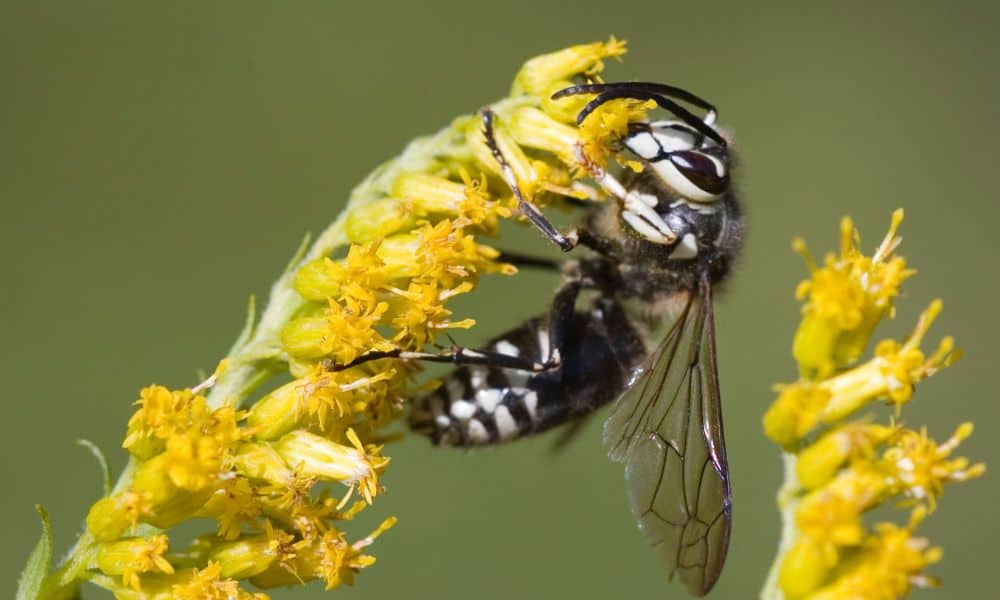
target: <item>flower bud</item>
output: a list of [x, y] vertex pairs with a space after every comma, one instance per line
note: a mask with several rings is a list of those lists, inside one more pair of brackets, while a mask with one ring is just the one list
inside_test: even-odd
[[779, 386], [779, 395], [776, 401], [770, 406], [763, 419], [765, 434], [775, 442], [787, 448], [794, 445], [818, 423], [820, 416], [830, 400], [830, 392], [807, 382], [799, 382], [791, 385]]
[[168, 539], [166, 535], [158, 535], [148, 538], [130, 538], [103, 544], [98, 548], [96, 562], [99, 569], [107, 575], [122, 576], [123, 583], [134, 589], [140, 589], [139, 573], [156, 572], [170, 575], [174, 572], [174, 568], [163, 556], [168, 548]]
[[321, 257], [302, 265], [296, 273], [293, 284], [297, 292], [307, 300], [315, 302], [324, 302], [330, 297], [339, 295], [341, 284], [340, 278], [336, 277], [331, 267], [332, 260], [326, 257]]
[[831, 570], [837, 564], [838, 554], [836, 549], [816, 540], [806, 537], [800, 537], [787, 553], [780, 569], [779, 581], [786, 600], [795, 600], [808, 597], [811, 593], [820, 587]]
[[511, 132], [517, 142], [526, 146], [550, 152], [556, 155], [559, 159], [568, 164], [575, 164], [576, 160], [574, 153], [579, 140], [579, 134], [575, 128], [557, 121], [539, 109], [531, 107], [525, 107], [515, 111], [510, 120], [510, 126]]
[[249, 429], [253, 431], [254, 439], [266, 441], [277, 439], [297, 426], [301, 409], [302, 395], [300, 388], [302, 383], [298, 380], [283, 385], [267, 394], [252, 406], [248, 413], [246, 422]]
[[[139, 465], [136, 470], [133, 481], [133, 491], [143, 494], [148, 503], [148, 510], [142, 514], [140, 520], [165, 530], [185, 520], [194, 514], [212, 495], [214, 488], [208, 485], [194, 489], [186, 489], [178, 485], [171, 474], [170, 456], [165, 453]], [[187, 484], [186, 477], [181, 479]]]
[[796, 467], [799, 482], [806, 490], [814, 490], [832, 480], [842, 466], [851, 458], [871, 458], [874, 454], [877, 446], [883, 443], [892, 436], [897, 428], [865, 423], [850, 423], [838, 427], [820, 437], [818, 440], [800, 452]]
[[403, 199], [387, 197], [358, 205], [348, 212], [344, 224], [344, 230], [349, 241], [356, 244], [364, 244], [381, 237], [412, 228], [416, 224], [417, 219], [410, 202]]
[[625, 42], [617, 40], [612, 36], [608, 42], [600, 42], [578, 45], [532, 58], [525, 63], [516, 76], [511, 91], [512, 97], [524, 94], [539, 96], [548, 91], [553, 81], [567, 80], [579, 74], [595, 75], [603, 69], [603, 59], [610, 57], [619, 57], [626, 52]]
[[370, 456], [365, 453], [363, 448], [345, 446], [306, 431], [293, 431], [280, 439], [275, 446], [278, 453], [287, 463], [300, 471], [302, 475], [352, 484], [366, 478], [375, 476], [376, 463], [386, 460], [374, 455]]
[[322, 317], [306, 317], [293, 320], [285, 326], [281, 333], [281, 344], [287, 352], [295, 357], [305, 359], [320, 359], [328, 353], [327, 335], [328, 336], [327, 320]]
[[233, 459], [235, 469], [244, 476], [253, 480], [265, 481], [274, 484], [285, 485], [292, 479], [293, 473], [286, 462], [271, 445], [263, 443], [245, 443], [240, 446]]
[[246, 579], [264, 572], [277, 560], [278, 556], [271, 548], [271, 543], [266, 536], [254, 536], [235, 541], [222, 543], [215, 546], [208, 554], [208, 559], [213, 562], [219, 564], [221, 571], [221, 577], [236, 579]]
[[129, 529], [135, 526], [143, 515], [148, 514], [151, 510], [150, 493], [134, 490], [126, 490], [101, 499], [91, 507], [86, 518], [87, 528], [98, 541], [110, 541], [118, 538]]

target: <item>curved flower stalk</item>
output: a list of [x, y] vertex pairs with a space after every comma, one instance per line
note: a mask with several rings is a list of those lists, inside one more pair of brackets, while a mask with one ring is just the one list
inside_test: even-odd
[[[30, 559], [19, 588], [19, 598], [72, 598], [85, 580], [126, 599], [207, 598], [266, 598], [265, 593], [247, 591], [247, 582], [260, 590], [321, 580], [328, 588], [353, 583], [356, 574], [376, 561], [367, 548], [396, 521], [390, 516], [362, 538], [347, 535], [345, 525], [375, 503], [383, 490], [380, 478], [391, 463], [384, 445], [397, 437], [386, 429], [401, 413], [415, 366], [391, 357], [339, 369], [370, 351], [392, 353], [422, 350], [449, 329], [469, 329], [475, 321], [455, 316], [447, 307], [449, 299], [472, 290], [482, 275], [515, 273], [481, 237], [497, 234], [499, 221], [513, 216], [516, 205], [481, 134], [481, 119], [467, 114], [433, 136], [413, 141], [399, 156], [378, 168], [352, 192], [346, 210], [309, 246], [304, 245], [272, 288], [267, 306], [257, 321], [252, 301], [246, 328], [211, 378], [187, 390], [152, 385], [142, 390], [123, 442], [132, 459], [122, 475], [88, 511], [85, 531], [62, 563], [50, 573], [51, 541], [46, 533]], [[614, 41], [576, 46], [529, 60], [518, 73], [509, 96], [490, 105], [497, 117], [496, 136], [527, 198], [537, 205], [568, 196], [584, 200], [599, 200], [596, 191], [582, 183], [583, 162], [602, 164], [614, 155], [611, 145], [647, 107], [641, 102], [621, 100], [604, 104], [578, 128], [574, 118], [588, 97], [551, 101], [550, 95], [581, 75], [596, 80], [606, 58], [623, 55], [624, 43]], [[185, 547], [172, 542], [173, 528], [195, 519], [211, 519], [216, 525]], [[255, 392], [266, 382], [283, 375], [292, 379], [261, 394]]]
[[[962, 423], [946, 442], [935, 442], [924, 428], [910, 429], [899, 419], [902, 407], [912, 399], [916, 383], [953, 363], [960, 356], [950, 336], [942, 339], [929, 355], [920, 346], [943, 304], [935, 299], [920, 316], [911, 335], [902, 342], [889, 339], [876, 343], [872, 358], [859, 363], [878, 322], [894, 315], [894, 303], [902, 283], [915, 273], [895, 251], [901, 240], [895, 235], [904, 213], [896, 210], [888, 233], [871, 258], [860, 253], [858, 232], [848, 218], [841, 222], [839, 255], [828, 254], [822, 266], [816, 264], [800, 239], [793, 245], [805, 260], [811, 275], [795, 292], [803, 302], [802, 317], [792, 348], [802, 377], [795, 383], [777, 386], [778, 396], [763, 419], [765, 434], [784, 449], [785, 482], [777, 497], [783, 520], [783, 539], [761, 598], [795, 600], [893, 599], [905, 597], [913, 587], [928, 587], [938, 583], [923, 570], [941, 558], [943, 551], [915, 533], [919, 525], [935, 509], [945, 484], [976, 478], [984, 473], [986, 465], [951, 456], [961, 442], [972, 433], [972, 423]], [[880, 505], [892, 505], [903, 512], [900, 523], [882, 522], [869, 526], [864, 514]], [[893, 406], [895, 415], [884, 424], [857, 414], [880, 400]]]

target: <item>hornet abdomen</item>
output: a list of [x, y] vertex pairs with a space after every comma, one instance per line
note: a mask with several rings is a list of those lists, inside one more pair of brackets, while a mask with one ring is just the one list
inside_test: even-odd
[[586, 312], [575, 312], [566, 327], [563, 342], [558, 349], [553, 347], [547, 318], [533, 319], [489, 342], [486, 351], [523, 358], [544, 364], [557, 352], [559, 364], [545, 371], [537, 372], [479, 365], [461, 365], [444, 378], [441, 386], [429, 394], [415, 400], [410, 417], [411, 428], [430, 437], [436, 445], [467, 446], [494, 444], [541, 432], [576, 419], [616, 399], [625, 388], [630, 373], [646, 356], [645, 346], [639, 333], [619, 303], [610, 297], [599, 297]]

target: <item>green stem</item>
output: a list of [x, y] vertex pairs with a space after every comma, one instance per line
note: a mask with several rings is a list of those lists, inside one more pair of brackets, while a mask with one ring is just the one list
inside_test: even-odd
[[797, 481], [796, 464], [797, 458], [795, 454], [783, 453], [784, 480], [777, 496], [777, 502], [781, 516], [782, 532], [777, 552], [760, 595], [761, 600], [785, 600], [779, 584], [780, 570], [786, 556], [795, 541], [797, 533], [795, 519], [795, 512], [800, 499], [801, 489]]
[[[468, 162], [472, 157], [465, 140], [466, 126], [473, 115], [455, 119], [449, 126], [430, 136], [413, 140], [400, 155], [378, 167], [351, 192], [347, 205], [336, 220], [303, 252], [299, 252], [271, 288], [267, 304], [256, 326], [240, 334], [227, 356], [230, 364], [206, 396], [208, 406], [214, 409], [231, 402], [238, 407], [245, 402], [253, 390], [271, 376], [282, 371], [274, 366], [288, 363], [279, 341], [282, 329], [307, 303], [292, 286], [299, 266], [314, 259], [329, 255], [349, 243], [344, 227], [347, 215], [358, 206], [389, 195], [393, 182], [404, 172], [426, 172], [444, 159]], [[39, 600], [61, 600], [75, 597], [78, 586], [92, 563], [99, 544], [89, 532], [85, 531], [59, 565], [46, 579]], [[492, 107], [502, 120], [518, 107], [538, 103], [536, 98], [524, 96], [496, 102]], [[112, 494], [130, 489], [136, 460], [131, 459], [115, 484]]]

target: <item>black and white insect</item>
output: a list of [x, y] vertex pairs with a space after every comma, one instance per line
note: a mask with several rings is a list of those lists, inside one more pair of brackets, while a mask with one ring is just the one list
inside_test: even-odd
[[[694, 596], [706, 595], [717, 581], [726, 556], [731, 530], [731, 493], [723, 433], [712, 300], [713, 287], [725, 277], [739, 249], [743, 233], [741, 213], [730, 183], [731, 153], [726, 139], [715, 126], [717, 112], [711, 104], [684, 90], [661, 84], [631, 82], [577, 85], [557, 92], [553, 98], [582, 94], [597, 94], [578, 114], [580, 124], [599, 105], [616, 98], [653, 100], [674, 119], [633, 123], [621, 145], [645, 167], [638, 174], [626, 169], [619, 178], [580, 155], [593, 180], [615, 201], [593, 207], [579, 227], [563, 235], [535, 207], [523, 198], [516, 179], [494, 138], [494, 114], [483, 110], [484, 135], [523, 213], [547, 238], [566, 251], [582, 245], [591, 252], [560, 264], [510, 255], [507, 260], [527, 266], [549, 266], [561, 270], [565, 278], [547, 313], [493, 339], [483, 351], [456, 347], [440, 353], [403, 353], [396, 356], [458, 364], [437, 390], [415, 401], [410, 417], [411, 427], [443, 446], [472, 446], [505, 442], [563, 425], [571, 432], [599, 407], [614, 401], [614, 409], [604, 426], [604, 441], [612, 460], [624, 463], [629, 504], [640, 528], [672, 576], [677, 574]], [[705, 110], [701, 119], [676, 101]]]

